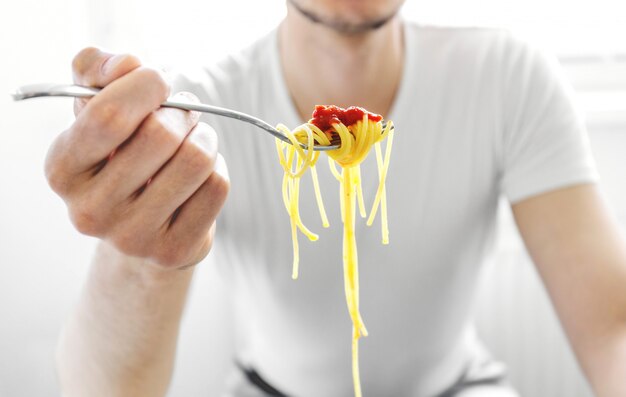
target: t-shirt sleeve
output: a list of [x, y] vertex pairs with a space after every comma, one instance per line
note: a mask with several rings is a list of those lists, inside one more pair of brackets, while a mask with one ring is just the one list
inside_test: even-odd
[[574, 104], [573, 91], [563, 77], [556, 59], [522, 42], [511, 39], [505, 64], [502, 87], [503, 123], [501, 192], [513, 203], [555, 189], [583, 183], [595, 182], [598, 178], [590, 148], [583, 119]]

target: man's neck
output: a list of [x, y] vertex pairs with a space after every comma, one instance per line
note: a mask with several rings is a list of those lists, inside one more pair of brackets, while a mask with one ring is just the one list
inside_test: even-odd
[[365, 33], [353, 34], [340, 33], [327, 27], [308, 20], [296, 10], [290, 8], [288, 14], [279, 29], [280, 57], [289, 91], [302, 120], [308, 120], [315, 104], [331, 104], [343, 107], [355, 105], [363, 107], [370, 111], [387, 116], [397, 92], [402, 74], [404, 54], [402, 21], [397, 16], [380, 28]]

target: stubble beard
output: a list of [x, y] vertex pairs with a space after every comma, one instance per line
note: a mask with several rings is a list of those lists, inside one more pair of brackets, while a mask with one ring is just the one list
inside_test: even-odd
[[376, 30], [383, 26], [396, 16], [398, 13], [399, 9], [394, 10], [387, 15], [360, 23], [353, 23], [335, 18], [328, 18], [318, 14], [311, 10], [307, 10], [295, 0], [288, 0], [288, 3], [292, 5], [295, 9], [307, 19], [312, 22], [326, 27], [343, 34], [350, 35], [356, 35]]

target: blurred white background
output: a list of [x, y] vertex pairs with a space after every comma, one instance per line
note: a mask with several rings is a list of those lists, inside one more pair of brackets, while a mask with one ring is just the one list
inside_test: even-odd
[[[58, 0], [44, 1], [26, 0], [3, 3], [0, 12], [0, 196], [0, 396], [58, 396], [53, 359], [55, 341], [62, 323], [79, 292], [95, 242], [75, 232], [66, 217], [64, 204], [48, 189], [42, 171], [46, 149], [56, 134], [72, 122], [71, 99], [52, 99], [13, 103], [7, 94], [20, 85], [37, 82], [70, 82], [70, 62], [75, 52], [87, 45], [98, 45], [116, 52], [133, 52], [145, 61], [164, 67], [211, 62], [273, 28], [284, 14], [284, 0], [247, 1], [181, 0], [174, 2], [139, 0]], [[569, 0], [528, 0], [513, 2], [490, 0], [406, 0], [405, 17], [426, 23], [504, 25], [557, 52], [577, 91], [581, 109], [587, 112], [590, 137], [608, 199], [622, 222], [626, 226], [626, 84], [626, 17], [617, 1], [573, 2]], [[511, 379], [524, 396], [591, 396], [563, 336], [542, 287], [522, 247], [506, 209], [502, 211], [502, 232], [498, 252], [486, 277], [477, 316], [479, 331], [496, 354], [510, 365]], [[231, 360], [228, 303], [220, 300], [220, 283], [210, 267], [200, 267], [183, 323], [177, 369], [170, 396], [217, 396]]]

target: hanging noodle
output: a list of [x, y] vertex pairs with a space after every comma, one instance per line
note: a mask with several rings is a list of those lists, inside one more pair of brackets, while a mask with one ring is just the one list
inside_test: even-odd
[[[276, 139], [279, 161], [284, 170], [282, 194], [285, 207], [290, 217], [293, 246], [293, 257], [292, 278], [298, 278], [299, 260], [297, 231], [299, 230], [313, 242], [319, 238], [302, 223], [299, 212], [299, 191], [300, 179], [306, 170], [310, 168], [317, 203], [323, 226], [328, 228], [329, 224], [324, 207], [317, 177], [316, 166], [320, 152], [301, 148], [300, 142], [310, 148], [314, 145], [329, 145], [339, 143], [339, 149], [327, 151], [331, 172], [340, 183], [341, 211], [344, 228], [343, 241], [343, 262], [346, 302], [353, 326], [352, 337], [352, 367], [355, 396], [361, 397], [361, 390], [358, 361], [358, 338], [368, 335], [359, 311], [358, 261], [355, 233], [355, 212], [358, 204], [360, 217], [366, 217], [361, 181], [360, 165], [374, 145], [378, 170], [379, 184], [367, 223], [371, 226], [380, 206], [382, 237], [382, 244], [388, 244], [388, 230], [385, 181], [389, 164], [393, 134], [393, 124], [389, 121], [383, 129], [382, 116], [370, 113], [360, 108], [352, 107], [345, 110], [334, 106], [317, 106], [310, 121], [296, 128], [292, 131], [282, 124], [276, 127], [290, 140], [291, 144]], [[386, 137], [387, 143], [383, 157], [381, 143]], [[337, 164], [341, 169], [341, 173], [337, 168]]]

